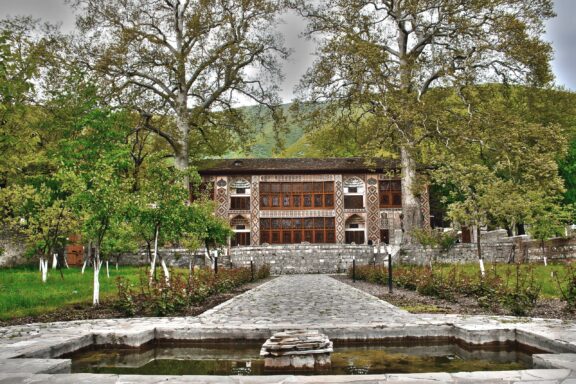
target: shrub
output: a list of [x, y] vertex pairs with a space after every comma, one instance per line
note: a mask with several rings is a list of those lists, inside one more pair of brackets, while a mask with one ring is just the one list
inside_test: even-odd
[[[140, 295], [136, 294], [127, 280], [121, 278], [117, 279], [118, 295], [115, 307], [127, 316], [133, 316], [138, 313], [147, 315], [151, 314], [157, 316], [167, 316], [186, 312], [187, 308], [203, 303], [213, 294], [229, 292], [251, 281], [253, 276], [249, 268], [220, 269], [217, 275], [209, 268], [196, 270], [188, 275], [176, 272], [171, 274], [169, 281], [163, 278], [151, 282], [146, 278], [140, 278]], [[260, 279], [270, 276], [270, 268], [265, 265], [255, 270], [255, 278]]]
[[562, 298], [566, 303], [566, 309], [571, 312], [576, 311], [576, 272], [575, 268], [571, 265], [567, 265], [564, 275], [560, 275], [556, 272], [553, 272], [553, 275], [556, 282]]
[[126, 278], [122, 277], [117, 277], [116, 281], [118, 292], [118, 297], [115, 303], [114, 302], [114, 307], [126, 316], [130, 317], [134, 316], [136, 312], [136, 308], [135, 295], [132, 289], [132, 285], [130, 283]]
[[514, 284], [510, 287], [510, 270], [508, 270], [506, 284], [500, 284], [500, 289], [498, 294], [501, 299], [501, 304], [512, 312], [513, 315], [518, 316], [526, 316], [536, 305], [541, 289], [541, 285], [536, 283], [533, 274], [533, 267], [529, 265], [529, 271], [520, 274], [520, 264], [516, 264], [515, 273]]
[[456, 232], [452, 231], [444, 232], [433, 230], [415, 229], [411, 231], [411, 235], [424, 247], [439, 248], [441, 252], [448, 252], [456, 243], [458, 238]]

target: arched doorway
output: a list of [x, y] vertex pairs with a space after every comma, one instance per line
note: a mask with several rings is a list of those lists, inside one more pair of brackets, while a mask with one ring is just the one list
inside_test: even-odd
[[231, 227], [234, 233], [234, 235], [231, 240], [231, 246], [250, 246], [250, 230], [249, 221], [241, 215], [236, 215], [231, 221]]
[[345, 243], [348, 244], [354, 243], [357, 244], [364, 244], [366, 237], [366, 224], [364, 218], [358, 215], [354, 214], [347, 219], [345, 223]]

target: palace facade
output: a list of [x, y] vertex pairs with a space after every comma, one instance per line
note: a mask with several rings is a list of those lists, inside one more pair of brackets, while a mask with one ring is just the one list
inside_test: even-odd
[[[231, 241], [231, 246], [253, 246], [265, 244], [298, 244], [302, 243], [319, 244], [363, 244], [396, 243], [400, 240], [402, 229], [401, 215], [402, 199], [399, 162], [392, 160], [366, 160], [359, 158], [299, 159], [229, 159], [201, 161], [197, 166], [204, 185], [209, 189], [216, 204], [216, 215], [229, 221], [235, 235]], [[425, 226], [430, 220], [428, 194], [426, 190], [422, 197]]]

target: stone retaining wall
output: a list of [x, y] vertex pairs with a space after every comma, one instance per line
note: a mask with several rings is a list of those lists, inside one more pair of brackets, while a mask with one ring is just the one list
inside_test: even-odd
[[[342, 273], [351, 268], [354, 256], [358, 265], [365, 265], [374, 262], [373, 247], [367, 245], [313, 244], [298, 244], [294, 245], [278, 245], [232, 248], [230, 254], [230, 261], [233, 267], [249, 266], [252, 258], [256, 266], [266, 264], [270, 266], [272, 274], [321, 273]], [[382, 255], [378, 255], [375, 263], [382, 263]]]
[[[164, 259], [168, 266], [177, 267], [188, 267], [191, 260], [194, 265], [201, 266], [205, 266], [205, 255], [203, 250], [199, 250], [192, 255], [191, 255], [189, 251], [185, 249], [175, 248], [161, 248], [158, 252]], [[136, 254], [125, 254], [120, 257], [119, 264], [124, 265], [144, 265], [149, 264], [147, 252], [145, 249]]]
[[[572, 259], [576, 259], [576, 238], [556, 238], [545, 242], [543, 248], [540, 241], [530, 240], [525, 236], [502, 238], [496, 242], [481, 242], [481, 249], [483, 257], [486, 262], [542, 262], [544, 254], [551, 261], [556, 261]], [[425, 249], [420, 246], [404, 247], [397, 257], [398, 262], [410, 264], [421, 264], [429, 263], [431, 259], [437, 262], [456, 263], [466, 263], [478, 261], [477, 244], [457, 244], [447, 252], [443, 252], [438, 249]]]

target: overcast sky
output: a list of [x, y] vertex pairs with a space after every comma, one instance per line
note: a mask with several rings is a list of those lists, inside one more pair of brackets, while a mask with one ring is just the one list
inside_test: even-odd
[[[576, 0], [554, 0], [556, 12], [558, 16], [547, 23], [547, 30], [546, 39], [553, 43], [555, 58], [552, 64], [557, 83], [576, 92], [576, 19]], [[304, 22], [298, 17], [292, 14], [284, 16], [285, 24], [280, 26], [280, 30], [284, 34], [287, 44], [293, 51], [292, 57], [285, 66], [284, 70], [286, 77], [282, 89], [282, 96], [285, 101], [290, 101], [293, 97], [293, 89], [302, 75], [313, 60], [313, 54], [314, 46], [312, 42], [301, 39], [298, 34], [304, 30]], [[61, 22], [66, 30], [73, 29], [74, 19], [71, 9], [61, 0], [0, 0], [0, 17], [20, 15], [30, 15], [53, 22]]]

